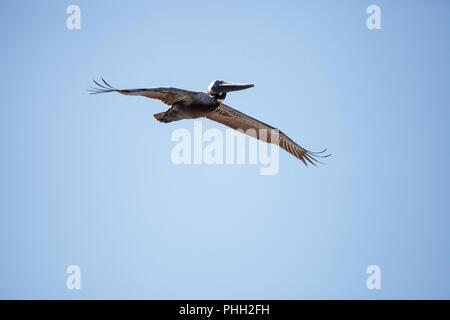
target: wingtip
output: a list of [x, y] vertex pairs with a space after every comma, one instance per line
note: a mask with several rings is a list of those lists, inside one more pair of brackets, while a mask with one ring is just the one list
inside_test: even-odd
[[325, 148], [319, 152], [315, 152], [307, 150], [309, 151], [307, 152], [316, 157], [322, 158], [326, 158], [332, 155], [330, 154], [324, 154], [328, 149], [329, 148]]
[[[101, 78], [101, 82], [97, 81], [94, 79], [92, 79], [93, 83], [98, 87], [87, 86], [89, 87], [88, 91], [90, 91], [90, 94], [95, 94], [111, 92], [119, 90], [113, 87], [102, 77]], [[102, 81], [103, 83], [103, 84], [101, 83]]]

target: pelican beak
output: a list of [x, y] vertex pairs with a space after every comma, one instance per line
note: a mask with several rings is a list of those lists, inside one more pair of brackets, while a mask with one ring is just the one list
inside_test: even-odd
[[211, 89], [215, 92], [221, 93], [225, 93], [229, 92], [242, 90], [254, 87], [254, 84], [245, 84], [237, 83], [222, 81], [217, 81], [213, 86]]

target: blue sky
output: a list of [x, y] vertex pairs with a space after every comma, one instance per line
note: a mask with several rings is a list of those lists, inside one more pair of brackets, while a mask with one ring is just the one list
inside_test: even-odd
[[[0, 145], [2, 152], [0, 163], [0, 298], [84, 299], [105, 298], [188, 299], [259, 299], [350, 298], [367, 299], [450, 298], [449, 145], [449, 1], [135, 1], [2, 1], [0, 5], [1, 69]], [[280, 172], [274, 176], [261, 176], [256, 165], [174, 165], [171, 161], [171, 133], [178, 128], [193, 129], [193, 120], [160, 124], [151, 116], [167, 108], [158, 101], [112, 94], [91, 96], [85, 91], [92, 79], [102, 77], [117, 87], [133, 88], [164, 85], [203, 91], [213, 79], [255, 83], [255, 88], [228, 95], [227, 104], [277, 127], [305, 147], [316, 151], [326, 146], [334, 156], [317, 168], [306, 167], [286, 152], [280, 152]], [[381, 30], [366, 29], [366, 8], [373, 3], [381, 8]], [[81, 267], [81, 290], [66, 289], [66, 267], [75, 264]], [[366, 289], [366, 267], [377, 264], [381, 269], [381, 290]], [[66, 29], [67, 7], [73, 3], [81, 7], [81, 30]], [[204, 120], [203, 127], [224, 130], [223, 126]]]

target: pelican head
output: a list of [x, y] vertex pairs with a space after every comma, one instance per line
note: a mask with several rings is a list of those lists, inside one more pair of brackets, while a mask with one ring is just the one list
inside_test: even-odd
[[237, 91], [253, 87], [255, 86], [252, 84], [244, 84], [238, 83], [228, 82], [221, 80], [213, 80], [208, 87], [206, 93], [220, 100], [224, 100], [226, 96], [227, 92]]

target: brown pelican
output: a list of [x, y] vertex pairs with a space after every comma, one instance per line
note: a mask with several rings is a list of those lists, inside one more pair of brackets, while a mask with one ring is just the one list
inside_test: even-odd
[[[243, 133], [253, 136], [263, 141], [272, 143], [279, 146], [299, 159], [306, 165], [310, 163], [314, 165], [318, 162], [317, 157], [324, 158], [330, 155], [325, 153], [326, 149], [320, 152], [312, 152], [300, 146], [279, 130], [278, 139], [271, 140], [271, 129], [278, 130], [269, 125], [244, 114], [222, 103], [228, 92], [236, 91], [254, 87], [254, 84], [245, 84], [235, 83], [218, 80], [213, 81], [207, 88], [206, 93], [191, 91], [170, 87], [158, 87], [138, 89], [117, 89], [111, 86], [102, 78], [103, 84], [93, 80], [98, 87], [90, 87], [91, 94], [95, 94], [109, 92], [117, 92], [125, 95], [144, 96], [150, 98], [157, 99], [170, 106], [168, 110], [160, 113], [154, 114], [155, 119], [160, 122], [166, 123], [186, 119], [190, 119], [203, 117], [220, 123], [239, 131], [243, 130]], [[260, 132], [265, 129], [267, 133], [267, 137], [261, 137]]]

